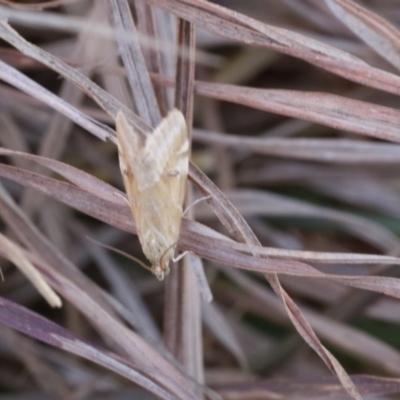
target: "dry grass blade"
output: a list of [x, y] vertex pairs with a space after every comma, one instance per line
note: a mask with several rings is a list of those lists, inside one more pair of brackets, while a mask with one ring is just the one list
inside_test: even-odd
[[127, 204], [122, 197], [124, 195], [117, 189], [103, 181], [95, 178], [91, 175], [83, 171], [53, 159], [10, 150], [4, 148], [0, 148], [0, 154], [3, 155], [15, 156], [34, 161], [37, 163], [50, 169], [76, 185], [83, 188], [87, 191], [105, 200], [118, 204]]
[[130, 119], [131, 123], [135, 125], [141, 132], [150, 132], [149, 127], [128, 108], [101, 88], [95, 84], [85, 76], [76, 70], [70, 67], [57, 58], [26, 41], [13, 29], [5, 21], [0, 21], [0, 37], [14, 46], [25, 54], [39, 61], [45, 65], [61, 74], [65, 78], [72, 82], [76, 85], [95, 101], [98, 103], [101, 108], [114, 118], [121, 109]]
[[0, 3], [14, 8], [21, 9], [43, 10], [49, 8], [57, 7], [70, 4], [76, 3], [83, 0], [52, 0], [44, 2], [37, 2], [32, 4], [26, 3], [21, 4], [14, 1], [6, 0], [0, 0]]
[[67, 400], [71, 398], [71, 390], [68, 384], [49, 362], [43, 358], [41, 353], [43, 350], [39, 344], [30, 338], [24, 336], [2, 324], [0, 331], [0, 337], [12, 351], [16, 353], [21, 361], [31, 373], [40, 388], [51, 397], [53, 396], [62, 400]]
[[[213, 241], [217, 240], [219, 248], [233, 249], [242, 252], [278, 258], [307, 261], [310, 262], [327, 263], [374, 264], [372, 263], [397, 264], [400, 262], [397, 257], [367, 255], [350, 253], [348, 254], [304, 251], [289, 250], [269, 248], [262, 248], [245, 244], [237, 243], [225, 240], [221, 242], [218, 238], [212, 237]], [[82, 189], [100, 198], [116, 205], [123, 206], [127, 209], [126, 204], [122, 197], [122, 192], [100, 180], [82, 171], [61, 162], [33, 155], [0, 148], [0, 154], [21, 157], [34, 161], [53, 170], [78, 186]], [[195, 233], [194, 227], [183, 225], [184, 233], [188, 228]], [[318, 208], [313, 207], [307, 209], [314, 215]], [[277, 201], [281, 204], [284, 199], [278, 196]], [[348, 217], [346, 214], [342, 219], [348, 222]], [[265, 202], [267, 194], [264, 191], [263, 196]], [[46, 192], [50, 195], [56, 192]], [[31, 185], [36, 181], [32, 179]], [[45, 190], [43, 185], [40, 190]], [[67, 202], [64, 197], [62, 201]], [[17, 175], [13, 177], [17, 180]], [[127, 229], [127, 224], [123, 225]], [[7, 175], [11, 178], [13, 175]]]
[[229, 320], [225, 316], [222, 310], [221, 310], [214, 304], [210, 304], [204, 303], [202, 309], [203, 317], [207, 326], [213, 331], [215, 335], [226, 348], [234, 355], [236, 359], [239, 364], [244, 369], [248, 369], [248, 364], [244, 352], [240, 343], [231, 328], [229, 324]]
[[87, 359], [115, 372], [152, 392], [163, 399], [173, 400], [177, 398], [174, 394], [169, 393], [160, 385], [156, 384], [144, 374], [137, 372], [136, 367], [132, 365], [125, 359], [106, 350], [96, 347], [72, 333], [50, 321], [22, 307], [3, 298], [0, 298], [0, 319], [2, 323], [41, 341]]
[[[165, 329], [165, 340], [168, 347], [186, 368], [190, 376], [194, 377], [200, 383], [204, 383], [204, 375], [201, 318], [201, 300], [199, 286], [192, 263], [193, 258], [185, 258], [172, 272], [165, 290], [165, 305], [164, 318], [166, 322]], [[177, 52], [175, 107], [182, 112], [185, 118], [188, 138], [188, 142], [191, 143], [191, 131], [193, 115], [193, 95], [195, 64], [195, 54], [194, 27], [188, 21], [178, 20], [177, 49], [189, 49], [188, 57], [182, 55], [180, 51]], [[186, 185], [186, 199], [185, 203], [186, 207], [191, 200], [191, 188]], [[193, 215], [189, 209], [189, 218]], [[202, 268], [202, 265], [198, 265], [197, 270]], [[190, 154], [190, 144], [187, 152]]]
[[300, 310], [283, 289], [279, 286], [281, 293], [281, 297], [283, 301], [287, 312], [293, 324], [306, 342], [321, 358], [334, 374], [335, 373], [346, 391], [353, 399], [361, 399], [361, 395], [351, 379], [340, 363], [337, 360], [330, 352], [329, 350], [324, 347], [316, 335], [306, 319]]
[[400, 94], [400, 78], [393, 74], [371, 67], [361, 60], [339, 49], [291, 31], [265, 24], [244, 15], [204, 0], [183, 0], [178, 2], [169, 0], [145, 0], [150, 4], [157, 6], [193, 23], [197, 26], [221, 36], [251, 45], [264, 47], [281, 52], [285, 54], [300, 58], [320, 67], [351, 80], [382, 90], [397, 94]]
[[[248, 87], [233, 85], [210, 83], [196, 80], [195, 87], [196, 94], [243, 105], [257, 109], [328, 126], [363, 135], [399, 143], [400, 138], [398, 126], [400, 119], [400, 113], [396, 109], [335, 95], [319, 92], [311, 92], [274, 89], [257, 89]], [[172, 80], [153, 75], [155, 80], [164, 85], [170, 85]], [[220, 137], [213, 133], [210, 140], [214, 139], [224, 141]], [[382, 126], [385, 126], [385, 132], [382, 131]], [[263, 139], [254, 139], [260, 141]]]
[[[53, 285], [61, 294], [75, 305], [107, 339], [110, 344], [127, 355], [135, 364], [138, 369], [152, 375], [152, 379], [170, 390], [177, 398], [186, 399], [195, 399], [199, 398], [192, 393], [185, 378], [173, 365], [168, 362], [153, 348], [141, 338], [124, 326], [113, 313], [104, 298], [99, 288], [85, 277], [63, 256], [34, 228], [7, 195], [3, 194], [1, 198], [1, 210], [3, 217], [18, 235], [36, 249], [41, 249], [40, 258], [35, 257], [35, 264], [44, 272]], [[142, 354], [147, 354], [143, 359]]]
[[339, 20], [347, 26], [351, 30], [362, 40], [395, 67], [400, 70], [400, 31], [383, 18], [350, 0], [325, 0], [326, 3]]
[[[397, 375], [400, 371], [399, 365], [400, 359], [400, 352], [396, 349], [386, 343], [352, 327], [325, 317], [320, 315], [316, 315], [311, 312], [306, 314], [317, 333], [332, 345], [337, 346], [356, 357], [372, 365], [378, 365], [383, 369], [389, 372]], [[363, 350], [366, 348], [369, 350], [367, 353]]]
[[189, 49], [189, 53], [187, 57], [179, 56], [176, 71], [176, 82], [175, 105], [179, 109], [180, 109], [185, 116], [189, 131], [189, 137], [191, 137], [191, 130], [193, 119], [193, 102], [194, 86], [195, 64], [195, 37], [194, 26], [190, 23], [184, 20], [179, 20], [178, 35], [178, 48], [185, 48]]
[[[238, 400], [242, 399], [253, 400], [265, 400], [273, 398], [285, 398], [290, 397], [293, 392], [300, 398], [314, 399], [327, 398], [344, 398], [346, 394], [343, 389], [330, 378], [321, 378], [312, 380], [308, 379], [289, 380], [283, 379], [276, 379], [262, 380], [256, 383], [240, 383], [226, 387], [221, 386], [219, 393], [227, 400]], [[355, 375], [352, 378], [363, 396], [380, 396], [378, 397], [399, 393], [400, 389], [398, 378], [383, 378], [379, 377]]]
[[390, 251], [397, 245], [397, 237], [388, 229], [377, 223], [365, 218], [342, 211], [332, 210], [327, 207], [323, 207], [312, 204], [307, 204], [306, 202], [264, 191], [246, 190], [239, 190], [227, 194], [227, 196], [238, 209], [243, 214], [247, 216], [257, 215], [290, 216], [302, 217], [307, 216], [322, 218], [339, 224], [354, 235], [385, 251]]
[[[265, 276], [275, 293], [280, 297], [293, 324], [302, 337], [308, 344], [321, 358], [330, 369], [335, 373], [345, 389], [352, 398], [357, 399], [361, 398], [357, 389], [344, 369], [336, 359], [322, 344], [319, 340], [301, 312], [290, 297], [283, 289], [276, 274], [270, 274]], [[193, 168], [191, 172], [191, 176], [203, 193], [211, 196], [210, 202], [214, 212], [218, 215], [219, 219], [230, 232], [238, 241], [248, 243], [256, 246], [261, 245], [243, 218], [220, 191], [211, 182], [207, 182], [203, 179], [200, 172]]]
[[[5, 280], [0, 287], [0, 322], [53, 346], [55, 350], [34, 342], [24, 348], [24, 337], [6, 327], [0, 330], [0, 390], [20, 396], [90, 397], [191, 399], [220, 398], [215, 389], [227, 399], [348, 397], [383, 396], [399, 393], [399, 380], [351, 375], [355, 373], [399, 374], [400, 346], [395, 339], [398, 332], [400, 288], [400, 183], [394, 167], [399, 163], [400, 116], [396, 99], [400, 92], [400, 76], [392, 71], [400, 65], [396, 2], [368, 1], [369, 12], [353, 0], [284, 0], [266, 5], [236, 0], [217, 4], [204, 0], [135, 0], [88, 2], [53, 0], [24, 5], [0, 0], [0, 80], [0, 158], [0, 175], [7, 190], [0, 190], [0, 212], [4, 232], [0, 233], [0, 253], [12, 261], [17, 258], [32, 266], [64, 300], [65, 306], [56, 311], [44, 306], [41, 294], [7, 261], [3, 267]], [[139, 210], [140, 196], [129, 191], [142, 174], [148, 178], [158, 168], [164, 140], [155, 140], [150, 152], [137, 148], [126, 158], [134, 165], [140, 152], [150, 162], [128, 177], [129, 168], [118, 169], [116, 143], [121, 147], [121, 117], [114, 131], [116, 116], [126, 115], [124, 147], [129, 147], [136, 132], [140, 143], [152, 141], [154, 130], [174, 106], [184, 114], [191, 150], [174, 154], [186, 164], [162, 170], [170, 183], [178, 170], [181, 205], [189, 157], [189, 188], [182, 211], [173, 200], [162, 214], [179, 222], [168, 257], [154, 256], [163, 223], [153, 223], [154, 240], [147, 240], [141, 228], [153, 220], [154, 209], [132, 214], [121, 186], [128, 188], [131, 209]], [[114, 248], [140, 262], [143, 255], [167, 272], [165, 260], [189, 251], [163, 284], [134, 263], [106, 250]], [[145, 205], [167, 204], [173, 189], [149, 197]], [[185, 122], [177, 110], [180, 138], [186, 145]], [[195, 63], [205, 55], [218, 63]], [[168, 140], [175, 137], [174, 129], [162, 131]], [[2, 345], [11, 331], [13, 347]], [[42, 378], [51, 365], [49, 386]], [[87, 237], [104, 244], [104, 249], [92, 244]], [[31, 11], [57, 6], [56, 11]], [[147, 251], [148, 242], [156, 243], [152, 252]], [[17, 380], [22, 370], [27, 379]], [[265, 372], [275, 377], [266, 381]]]
[[[41, 155], [57, 159], [63, 154], [73, 127], [73, 121], [67, 117], [59, 113], [55, 113], [50, 120], [38, 152]], [[98, 61], [100, 54], [98, 43], [98, 39], [83, 32], [77, 38], [75, 44], [71, 50], [71, 54], [82, 55], [82, 59], [85, 64], [92, 64]], [[84, 97], [84, 93], [71, 82], [64, 81], [60, 89], [58, 97], [62, 99], [73, 107], [79, 107]], [[38, 210], [43, 199], [32, 191], [27, 191], [21, 200], [21, 206], [28, 215], [33, 215]], [[101, 7], [99, 7], [99, 3], [95, 3], [88, 11], [87, 19], [89, 24], [94, 24], [101, 19]], [[37, 165], [36, 170], [40, 172], [44, 168]], [[89, 76], [92, 74], [90, 71], [85, 75]], [[91, 51], [92, 47], [98, 51]]]
[[[255, 154], [261, 154], [294, 159], [324, 162], [339, 164], [362, 165], [370, 164], [374, 165], [379, 164], [396, 164], [400, 163], [400, 147], [392, 144], [380, 143], [371, 143], [358, 140], [344, 139], [339, 139], [281, 138], [263, 138], [224, 134], [201, 130], [194, 130], [194, 140], [197, 142], [222, 146], [230, 148], [238, 148], [250, 151]], [[244, 179], [247, 182], [253, 174], [249, 173], [249, 176]]]
[[203, 302], [207, 303], [211, 303], [213, 300], [213, 295], [206, 275], [204, 270], [204, 266], [202, 260], [198, 257], [193, 254], [189, 253], [185, 256], [189, 259], [189, 264], [193, 270], [196, 276], [197, 282], [199, 289]]
[[[274, 249], [267, 249], [257, 246], [237, 243], [215, 237], [213, 232], [206, 229], [207, 235], [199, 234], [201, 226], [184, 219], [182, 229], [187, 235], [181, 238], [181, 249], [193, 251], [200, 256], [223, 263], [254, 271], [265, 272], [269, 271], [288, 274], [319, 277], [321, 273], [302, 263], [286, 260], [288, 259], [330, 263], [348, 263], [352, 264], [373, 263], [398, 264], [399, 258], [387, 256], [374, 256], [366, 255], [293, 251]], [[22, 184], [39, 190], [54, 198], [108, 223], [131, 232], [135, 232], [133, 223], [129, 219], [129, 208], [120, 197], [118, 202], [107, 201], [103, 196], [98, 197], [85, 190], [69, 184], [12, 167], [0, 164], [0, 175], [12, 179]], [[271, 256], [285, 260], [260, 259], [254, 256], [246, 255], [245, 253], [257, 255]]]
[[202, 82], [196, 86], [196, 93], [218, 99], [237, 103], [258, 109], [329, 126], [334, 128], [357, 133], [363, 135], [400, 143], [400, 112], [394, 109], [369, 103], [324, 93], [313, 93], [268, 89], [255, 89], [247, 87], [209, 83]]
[[386, 182], [381, 182], [378, 178], [374, 179], [366, 176], [359, 176], [359, 180], [351, 176], [337, 179], [337, 185], [327, 185], [326, 181], [318, 178], [309, 182], [310, 187], [314, 187], [319, 191], [348, 204], [355, 204], [369, 209], [378, 210], [385, 214], [396, 216], [400, 215], [399, 203], [397, 190], [386, 185]]
[[[124, 36], [120, 35], [117, 36], [118, 47], [125, 67], [127, 71], [127, 76], [138, 113], [147, 125], [155, 127], [160, 123], [161, 117], [154, 91], [146, 66], [144, 57], [141, 50], [135, 25], [134, 25], [129, 5], [127, 0], [117, 2], [109, 0], [108, 4], [115, 28], [118, 32], [124, 32]], [[129, 41], [124, 39], [129, 37]]]
[[0, 78], [5, 81], [27, 93], [36, 98], [41, 98], [39, 99], [61, 113], [69, 117], [73, 121], [80, 125], [101, 139], [104, 140], [111, 137], [110, 132], [92, 121], [66, 102], [27, 77], [15, 69], [0, 61]]
[[[141, 335], [150, 343], [162, 347], [161, 335], [141, 296], [134, 284], [129, 278], [125, 271], [121, 270], [107, 252], [89, 239], [86, 244], [91, 254], [96, 261], [102, 273], [107, 279], [110, 284], [112, 292], [117, 299], [132, 313], [135, 324], [134, 326]], [[89, 235], [89, 232], [81, 226], [77, 226], [76, 232], [83, 236]]]
[[8, 258], [13, 264], [17, 266], [36, 288], [39, 292], [52, 307], [62, 307], [62, 302], [60, 298], [49, 285], [40, 273], [25, 256], [23, 251], [13, 242], [1, 234], [0, 235], [0, 251], [4, 257]]
[[[213, 249], [209, 247], [206, 249], [191, 242], [191, 246], [186, 248], [193, 250], [203, 257], [225, 264], [230, 264], [237, 267], [264, 273], [280, 273], [299, 276], [312, 277], [323, 277], [346, 285], [384, 293], [391, 296], [400, 297], [399, 280], [394, 278], [374, 277], [364, 277], [356, 276], [352, 277], [324, 274], [304, 264], [286, 261], [268, 260], [263, 260], [227, 250], [223, 251], [220, 247]], [[104, 213], [99, 210], [94, 213], [90, 205], [97, 201], [93, 197], [82, 203], [83, 193], [79, 194], [69, 188], [70, 194], [63, 200], [63, 196], [54, 196], [59, 200], [66, 201], [69, 204], [74, 206], [73, 199], [82, 198], [79, 202], [75, 204], [77, 208], [87, 212], [95, 217], [104, 219]], [[108, 211], [107, 222], [131, 231], [126, 219], [130, 211], [121, 212], [120, 208], [113, 217], [113, 211], [110, 207], [104, 206]], [[52, 195], [61, 191], [66, 192], [65, 183], [63, 187], [56, 188]], [[33, 175], [30, 175], [29, 179], [30, 183], [34, 181]], [[47, 194], [52, 193], [47, 190]]]
[[[314, 330], [326, 341], [331, 345], [341, 349], [372, 365], [380, 365], [380, 367], [391, 373], [398, 374], [399, 368], [400, 352], [382, 341], [355, 328], [322, 315], [302, 305], [301, 309]], [[271, 319], [287, 325], [286, 311], [280, 302], [258, 282], [237, 271], [224, 269], [225, 272], [231, 279], [248, 293], [250, 297], [256, 300], [255, 306], [251, 307], [255, 314], [267, 316]], [[277, 361], [283, 351], [288, 351], [287, 347], [293, 351], [293, 343], [298, 344], [296, 338], [292, 335], [286, 340], [284, 340], [270, 352], [269, 357], [266, 361], [258, 360], [253, 360], [253, 364], [257, 364], [257, 368], [262, 370], [264, 367], [263, 362], [269, 364]], [[368, 354], [363, 351], [365, 348], [369, 349]]]

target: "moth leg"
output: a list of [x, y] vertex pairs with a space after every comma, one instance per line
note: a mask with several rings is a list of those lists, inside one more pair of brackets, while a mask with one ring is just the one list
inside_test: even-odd
[[212, 196], [210, 195], [208, 196], [207, 196], [200, 198], [196, 200], [191, 204], [183, 211], [182, 215], [185, 216], [186, 213], [193, 207], [199, 203], [205, 200], [212, 198]]
[[176, 263], [177, 262], [179, 261], [188, 254], [190, 253], [195, 254], [191, 251], [185, 251], [179, 255], [175, 258], [174, 256], [172, 259], [172, 261]]

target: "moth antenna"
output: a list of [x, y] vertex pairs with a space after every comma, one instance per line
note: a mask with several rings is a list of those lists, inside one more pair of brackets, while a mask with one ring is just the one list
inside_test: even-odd
[[96, 244], [102, 247], [107, 249], [124, 256], [127, 258], [132, 260], [136, 262], [148, 271], [153, 272], [152, 268], [137, 258], [123, 251], [108, 245], [99, 242], [94, 239], [87, 236], [86, 238]]
[[199, 203], [205, 200], [212, 198], [212, 195], [207, 195], [209, 196], [205, 196], [196, 200], [191, 204], [183, 211], [182, 216], [186, 216], [184, 215], [192, 208]]
[[162, 255], [160, 259], [160, 264], [163, 265], [163, 260], [165, 256], [171, 248], [172, 248], [177, 245], [179, 240], [175, 242], [166, 249]]

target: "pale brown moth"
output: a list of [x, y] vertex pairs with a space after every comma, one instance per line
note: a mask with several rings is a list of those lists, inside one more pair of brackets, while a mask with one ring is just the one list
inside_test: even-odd
[[118, 112], [116, 119], [116, 128], [117, 134], [120, 166], [129, 203], [136, 226], [139, 239], [144, 253], [151, 263], [151, 270], [161, 281], [169, 272], [169, 264], [174, 255], [177, 243], [179, 238], [189, 161], [189, 145], [187, 128], [183, 114], [175, 108], [161, 122], [152, 133], [146, 136], [140, 134], [127, 120], [122, 111]]

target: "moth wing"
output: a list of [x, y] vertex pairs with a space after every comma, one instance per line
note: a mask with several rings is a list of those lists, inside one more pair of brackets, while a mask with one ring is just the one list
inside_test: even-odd
[[136, 168], [135, 162], [143, 147], [143, 139], [140, 138], [139, 133], [135, 132], [133, 126], [129, 124], [123, 112], [119, 111], [116, 118], [116, 127], [119, 158], [119, 162], [125, 188], [132, 211], [132, 213], [135, 203], [136, 191], [134, 172]]
[[[188, 134], [185, 120], [183, 114], [178, 110], [174, 108], [155, 130], [146, 143], [146, 149], [145, 153], [152, 154], [151, 165], [155, 166], [153, 173], [159, 173], [158, 177], [155, 177], [156, 182], [152, 185], [152, 195], [157, 196], [157, 208], [161, 214], [160, 219], [159, 231], [163, 236], [165, 251], [176, 243], [179, 237], [182, 215], [189, 161], [189, 147]], [[173, 256], [174, 247], [171, 253]]]
[[[174, 108], [155, 130], [153, 134], [154, 142], [148, 142], [149, 147], [156, 146], [158, 149], [158, 162], [165, 160], [162, 164], [160, 170], [162, 171], [161, 176], [162, 183], [168, 191], [168, 197], [171, 203], [179, 206], [181, 212], [184, 200], [189, 161], [189, 145], [187, 128], [185, 119], [182, 113], [178, 110]], [[156, 154], [157, 150], [151, 153]]]
[[144, 253], [154, 266], [158, 263], [167, 250], [171, 250], [171, 256], [164, 257], [165, 261], [172, 257], [173, 251], [171, 247], [175, 244], [179, 237], [189, 160], [189, 147], [188, 136], [185, 119], [180, 111], [174, 109], [144, 141], [128, 122], [123, 113], [119, 112], [116, 119], [120, 164], [127, 193]]

